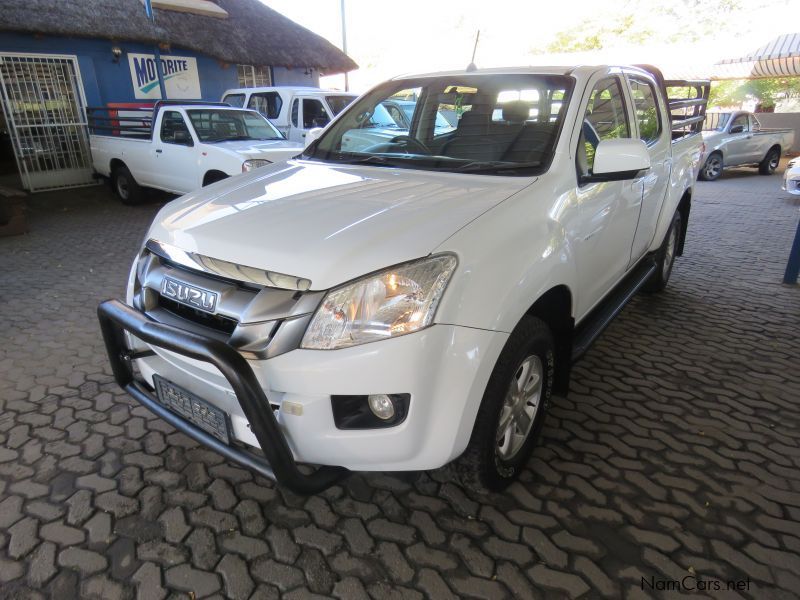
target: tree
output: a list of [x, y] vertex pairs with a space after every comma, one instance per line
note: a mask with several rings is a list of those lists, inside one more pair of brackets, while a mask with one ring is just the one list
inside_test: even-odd
[[709, 101], [709, 106], [723, 106], [738, 105], [749, 99], [755, 100], [762, 110], [771, 110], [781, 99], [800, 98], [800, 77], [781, 77], [746, 80], [728, 80], [712, 82]]
[[737, 21], [737, 16], [744, 16], [745, 9], [751, 11], [768, 4], [768, 0], [750, 0], [745, 7], [742, 0], [674, 0], [667, 4], [660, 0], [631, 0], [626, 3], [623, 16], [615, 15], [609, 17], [607, 12], [589, 19], [574, 27], [557, 32], [551, 42], [543, 46], [531, 48], [533, 53], [553, 53], [583, 51], [610, 48], [621, 45], [641, 44], [646, 42], [667, 43], [691, 43], [701, 41], [719, 33], [720, 22]]

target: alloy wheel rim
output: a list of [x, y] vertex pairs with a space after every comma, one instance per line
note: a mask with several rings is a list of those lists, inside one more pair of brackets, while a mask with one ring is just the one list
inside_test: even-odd
[[720, 165], [720, 161], [716, 158], [712, 158], [707, 161], [705, 169], [705, 175], [710, 178], [716, 177], [719, 173]]
[[778, 166], [779, 162], [779, 156], [773, 154], [773, 158], [769, 161], [769, 166], [771, 170], [775, 170]]
[[540, 405], [544, 374], [542, 363], [537, 355], [529, 355], [520, 364], [511, 380], [501, 411], [496, 436], [496, 455], [503, 460], [510, 460], [516, 456], [528, 438], [533, 426]]

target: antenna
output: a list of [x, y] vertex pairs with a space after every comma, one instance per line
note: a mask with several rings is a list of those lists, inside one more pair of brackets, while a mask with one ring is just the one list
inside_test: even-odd
[[477, 71], [477, 67], [475, 63], [475, 58], [480, 36], [480, 30], [477, 30], [473, 50], [472, 59], [471, 63], [467, 66], [466, 71], [469, 72]]

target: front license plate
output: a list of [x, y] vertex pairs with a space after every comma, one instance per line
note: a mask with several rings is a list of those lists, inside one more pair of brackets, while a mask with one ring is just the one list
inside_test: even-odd
[[154, 374], [154, 382], [157, 397], [162, 404], [188, 421], [227, 444], [230, 443], [229, 434], [229, 420], [226, 413], [185, 389], [170, 382]]

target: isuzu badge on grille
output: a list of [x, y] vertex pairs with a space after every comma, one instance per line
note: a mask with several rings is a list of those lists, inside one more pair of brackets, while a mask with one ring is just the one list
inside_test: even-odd
[[175, 280], [168, 277], [164, 277], [162, 283], [161, 294], [165, 297], [194, 308], [210, 313], [214, 313], [216, 308], [218, 297], [218, 293], [210, 291]]

